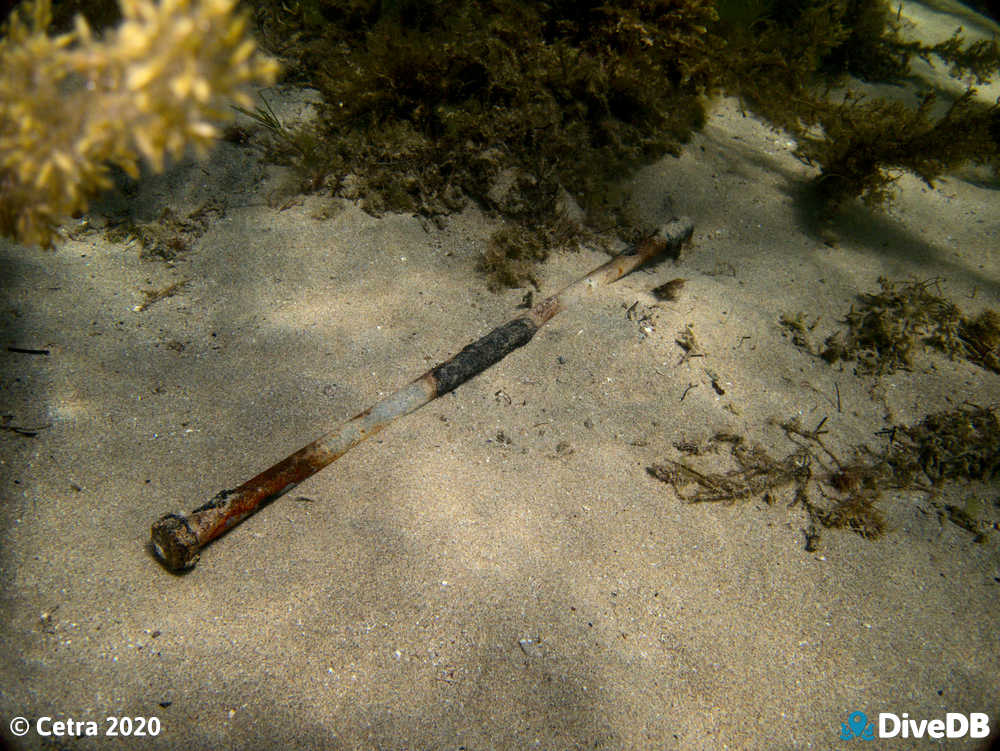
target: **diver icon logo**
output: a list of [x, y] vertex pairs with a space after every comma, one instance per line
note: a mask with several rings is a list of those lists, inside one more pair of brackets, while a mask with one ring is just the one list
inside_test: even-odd
[[874, 740], [874, 724], [868, 722], [866, 714], [860, 711], [854, 711], [848, 717], [846, 723], [841, 723], [840, 739], [845, 740], [855, 739], [862, 740]]

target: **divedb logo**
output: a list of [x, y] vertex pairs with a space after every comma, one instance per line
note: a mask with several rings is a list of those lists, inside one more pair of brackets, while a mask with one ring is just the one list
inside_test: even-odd
[[934, 739], [949, 738], [959, 738], [984, 739], [990, 734], [989, 717], [986, 713], [946, 713], [944, 718], [923, 719], [911, 719], [906, 711], [900, 715], [886, 712], [879, 713], [877, 723], [869, 722], [866, 713], [859, 711], [849, 713], [846, 722], [841, 723], [840, 739], [845, 740], [873, 740], [877, 738], [930, 738]]

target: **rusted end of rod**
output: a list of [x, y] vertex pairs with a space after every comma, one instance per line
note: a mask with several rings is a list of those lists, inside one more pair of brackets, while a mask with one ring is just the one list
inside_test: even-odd
[[[169, 513], [157, 520], [151, 527], [151, 543], [157, 556], [170, 570], [179, 571], [193, 567], [198, 561], [201, 547], [221, 535], [267, 504], [290, 490], [303, 480], [326, 466], [340, 456], [351, 444], [338, 453], [331, 451], [322, 438], [293, 454], [235, 489], [222, 491], [206, 503], [189, 513]], [[341, 433], [366, 416], [362, 413], [344, 426]], [[367, 436], [361, 431], [355, 431], [358, 441]]]
[[379, 431], [394, 419], [414, 411], [435, 398], [451, 391], [528, 342], [542, 325], [560, 311], [596, 287], [611, 283], [668, 250], [678, 248], [691, 237], [693, 226], [691, 220], [683, 219], [666, 224], [653, 236], [538, 304], [526, 313], [503, 324], [409, 384], [235, 489], [222, 491], [205, 504], [189, 513], [169, 513], [157, 520], [151, 527], [151, 544], [156, 555], [169, 570], [178, 571], [192, 568], [198, 561], [203, 547], [338, 458], [355, 445]]
[[151, 527], [151, 545], [156, 555], [169, 570], [178, 571], [191, 568], [198, 562], [201, 548], [335, 460], [355, 445], [379, 431], [396, 417], [414, 410], [435, 397], [434, 383], [429, 372], [407, 386], [360, 413], [345, 423], [234, 489], [221, 491], [209, 501], [189, 513], [169, 513], [157, 520]]

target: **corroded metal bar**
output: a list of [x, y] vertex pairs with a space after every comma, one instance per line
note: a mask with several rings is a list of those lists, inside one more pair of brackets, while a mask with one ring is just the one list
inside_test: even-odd
[[176, 571], [192, 568], [198, 561], [202, 547], [334, 461], [354, 446], [379, 431], [392, 421], [451, 391], [528, 342], [540, 327], [560, 311], [583, 298], [592, 290], [615, 281], [668, 249], [676, 250], [690, 238], [693, 228], [691, 221], [684, 218], [665, 225], [653, 236], [536, 305], [524, 314], [500, 326], [407, 385], [238, 487], [220, 492], [208, 502], [189, 513], [169, 513], [152, 524], [151, 540], [154, 551], [167, 568]]

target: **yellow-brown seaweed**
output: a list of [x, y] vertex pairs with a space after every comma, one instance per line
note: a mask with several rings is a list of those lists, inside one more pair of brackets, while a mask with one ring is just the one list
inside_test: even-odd
[[0, 44], [0, 233], [27, 244], [51, 245], [60, 221], [85, 209], [89, 198], [110, 185], [108, 165], [113, 163], [135, 177], [141, 158], [160, 171], [167, 157], [178, 157], [190, 145], [203, 153], [219, 134], [215, 122], [228, 117], [231, 102], [250, 106], [250, 99], [242, 88], [251, 83], [271, 83], [278, 72], [278, 63], [259, 52], [246, 32], [246, 18], [233, 12], [236, 0], [121, 0], [122, 23], [99, 40], [82, 17], [77, 17], [72, 31], [52, 37], [46, 32], [51, 20], [50, 0], [29, 0], [10, 20]]

